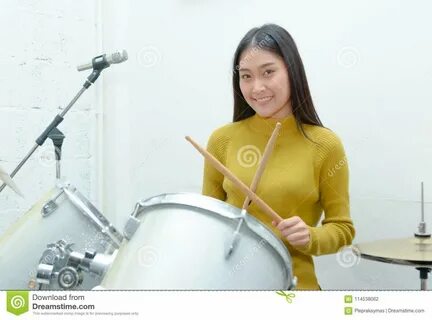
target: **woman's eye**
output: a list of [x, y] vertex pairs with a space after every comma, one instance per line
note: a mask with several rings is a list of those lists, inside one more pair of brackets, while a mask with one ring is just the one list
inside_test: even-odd
[[267, 76], [274, 72], [274, 70], [266, 70], [264, 73], [265, 76]]
[[241, 74], [241, 79], [249, 79], [250, 77], [251, 76], [247, 74], [243, 74], [242, 76]]

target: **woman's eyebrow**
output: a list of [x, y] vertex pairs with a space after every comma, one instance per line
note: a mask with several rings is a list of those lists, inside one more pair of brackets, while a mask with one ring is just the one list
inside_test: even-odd
[[[260, 66], [259, 65], [259, 69], [260, 69], [276, 64], [273, 62], [267, 62], [269, 63], [265, 63]], [[239, 71], [251, 71], [247, 68], [240, 68]]]
[[263, 68], [267, 67], [271, 65], [272, 65], [276, 64], [273, 62], [269, 62], [264, 64], [263, 64], [258, 68]]

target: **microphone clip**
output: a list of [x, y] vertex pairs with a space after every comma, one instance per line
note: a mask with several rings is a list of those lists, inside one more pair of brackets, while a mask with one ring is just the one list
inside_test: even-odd
[[93, 70], [91, 74], [88, 76], [86, 82], [83, 84], [86, 89], [90, 87], [98, 78], [103, 69], [104, 69], [110, 66], [110, 64], [107, 60], [105, 54], [93, 58], [92, 61]]
[[94, 70], [101, 71], [106, 68], [110, 66], [110, 64], [106, 58], [106, 56], [104, 55], [99, 55], [101, 56], [94, 57], [92, 60], [93, 71]]

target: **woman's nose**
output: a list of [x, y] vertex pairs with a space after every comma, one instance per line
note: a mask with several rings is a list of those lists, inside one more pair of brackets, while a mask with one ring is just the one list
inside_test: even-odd
[[253, 84], [253, 89], [252, 87], [253, 93], [259, 93], [265, 90], [265, 88], [264, 83], [260, 80], [255, 80]]

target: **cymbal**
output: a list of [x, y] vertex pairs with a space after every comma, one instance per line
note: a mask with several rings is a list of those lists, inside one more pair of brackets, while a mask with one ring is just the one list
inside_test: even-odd
[[413, 238], [393, 239], [381, 240], [365, 243], [357, 244], [353, 246], [353, 251], [358, 255], [366, 259], [394, 264], [405, 265], [420, 267], [432, 268], [432, 238], [428, 237], [424, 238], [420, 237], [411, 237]]
[[23, 197], [23, 195], [16, 184], [15, 183], [9, 175], [0, 167], [0, 182], [2, 181], [8, 186], [12, 189], [19, 195]]

